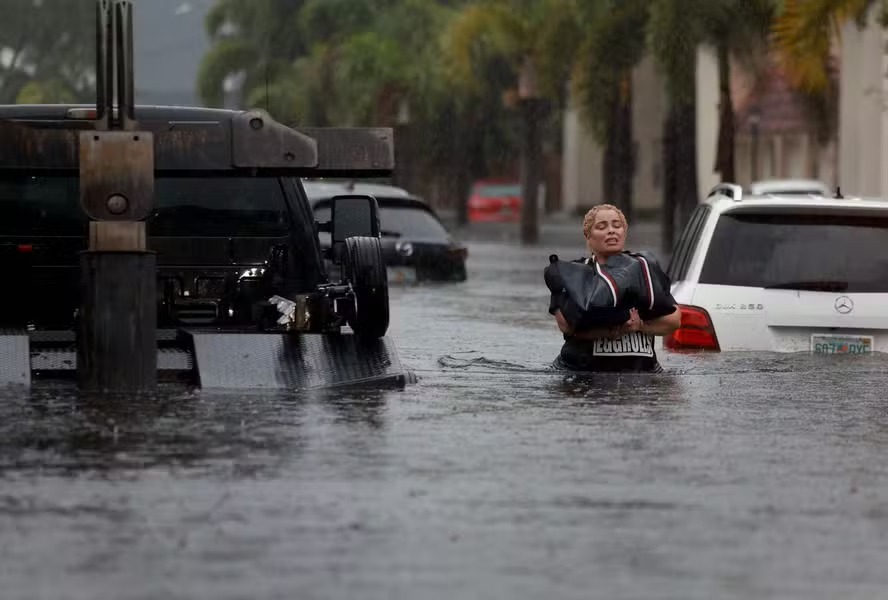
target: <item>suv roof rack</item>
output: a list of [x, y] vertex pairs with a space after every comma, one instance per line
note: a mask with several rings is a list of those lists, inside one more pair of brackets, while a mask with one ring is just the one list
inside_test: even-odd
[[796, 178], [794, 179], [775, 179], [756, 181], [749, 186], [750, 194], [755, 196], [772, 195], [817, 196], [825, 197], [829, 196], [830, 192], [829, 188], [823, 183], [817, 180]]
[[743, 199], [743, 191], [740, 185], [725, 182], [718, 184], [712, 188], [708, 195], [710, 197], [717, 195], [723, 195], [728, 197], [737, 202]]

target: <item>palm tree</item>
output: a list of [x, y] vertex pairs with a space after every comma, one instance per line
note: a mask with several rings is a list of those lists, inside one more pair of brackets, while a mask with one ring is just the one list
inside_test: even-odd
[[307, 53], [299, 28], [300, 11], [305, 4], [305, 0], [253, 0], [246, 2], [239, 0], [218, 0], [206, 18], [206, 27], [213, 45], [202, 61], [198, 76], [198, 94], [208, 106], [220, 106], [224, 101], [224, 82], [232, 75], [243, 74], [244, 79], [242, 87], [248, 96], [257, 89], [265, 89], [280, 78], [281, 74], [291, 70], [294, 59]]
[[465, 7], [452, 22], [445, 35], [444, 54], [450, 78], [467, 93], [476, 93], [485, 85], [480, 68], [491, 60], [501, 59], [508, 65], [512, 74], [510, 87], [502, 91], [507, 101], [520, 110], [523, 125], [521, 149], [522, 214], [521, 225], [521, 239], [523, 243], [535, 243], [538, 238], [538, 217], [537, 194], [541, 180], [541, 126], [548, 104], [563, 97], [565, 62], [570, 66], [570, 61], [553, 61], [551, 49], [564, 42], [562, 35], [574, 31], [571, 22], [575, 9], [573, 0], [481, 0]]
[[95, 4], [88, 2], [67, 3], [49, 2], [36, 3], [31, 0], [10, 0], [5, 3], [4, 18], [0, 23], [0, 48], [4, 53], [4, 60], [0, 62], [0, 102], [59, 102], [86, 101], [94, 99], [93, 75], [95, 68]]
[[[859, 24], [863, 24], [870, 10], [880, 0], [783, 0], [783, 5], [773, 24], [774, 40], [777, 54], [791, 83], [798, 89], [814, 93], [825, 93], [831, 85], [828, 69], [832, 43], [839, 36], [842, 25], [850, 19], [856, 19]], [[884, 3], [881, 16], [884, 26], [888, 13], [888, 5]]]
[[[513, 146], [504, 125], [506, 112], [494, 90], [503, 78], [503, 67], [497, 63], [486, 63], [479, 93], [458, 93], [442, 73], [439, 38], [457, 9], [453, 0], [262, 0], [246, 3], [235, 0], [218, 0], [207, 24], [215, 44], [203, 62], [199, 89], [206, 103], [221, 104], [223, 82], [230, 74], [245, 73], [244, 101], [251, 106], [265, 107], [279, 119], [290, 124], [335, 125], [379, 125], [396, 127], [397, 182], [408, 187], [416, 180], [429, 184], [424, 192], [441, 191], [443, 198], [465, 197], [471, 178], [490, 160]], [[266, 42], [285, 31], [299, 43], [281, 47]], [[434, 164], [421, 179], [410, 175]], [[409, 125], [402, 122], [409, 111]]]
[[[386, 121], [379, 116], [381, 97], [397, 95], [396, 90], [423, 80], [426, 72], [417, 59], [429, 50], [428, 37], [434, 38], [441, 26], [438, 6], [417, 0], [404, 0], [394, 3], [377, 0], [255, 0], [248, 3], [237, 0], [219, 0], [207, 19], [207, 27], [214, 44], [203, 62], [199, 79], [200, 96], [209, 104], [221, 104], [224, 79], [235, 74], [244, 74], [244, 99], [249, 105], [265, 107], [283, 121], [309, 121], [314, 125], [362, 123]], [[423, 33], [427, 36], [421, 48], [417, 42]]]
[[665, 242], [671, 247], [675, 230], [682, 228], [699, 201], [696, 160], [696, 56], [699, 45], [707, 45], [715, 49], [719, 67], [720, 116], [716, 160], [713, 171], [720, 173], [723, 180], [735, 181], [734, 134], [734, 113], [730, 90], [732, 59], [753, 68], [762, 67], [774, 8], [774, 0], [652, 0], [649, 35], [650, 48], [666, 76], [669, 111], [664, 127], [664, 203], [667, 214]]
[[621, 208], [631, 221], [633, 213], [633, 185], [635, 161], [632, 109], [632, 73], [646, 52], [645, 36], [638, 34], [647, 28], [648, 12], [648, 0], [611, 1], [606, 2], [586, 3], [578, 7], [579, 45], [572, 54], [575, 58], [572, 81], [574, 94], [578, 100], [581, 113], [594, 136], [604, 149], [602, 176], [604, 197]]

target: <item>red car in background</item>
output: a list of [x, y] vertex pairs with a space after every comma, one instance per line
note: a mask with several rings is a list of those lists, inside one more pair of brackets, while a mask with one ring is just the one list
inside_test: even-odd
[[509, 180], [478, 180], [473, 185], [471, 194], [468, 200], [468, 222], [520, 222], [522, 200], [520, 183]]

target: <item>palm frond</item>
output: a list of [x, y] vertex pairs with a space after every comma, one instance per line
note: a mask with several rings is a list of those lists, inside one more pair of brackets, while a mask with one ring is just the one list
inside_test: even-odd
[[246, 70], [255, 65], [260, 54], [253, 45], [247, 41], [237, 39], [219, 40], [203, 58], [199, 68], [197, 88], [199, 97], [209, 106], [220, 106], [223, 99], [223, 85], [226, 78], [230, 75]]
[[697, 49], [705, 38], [704, 23], [697, 13], [703, 5], [695, 0], [651, 0], [649, 22], [647, 37], [649, 49], [665, 78], [668, 96], [674, 104], [684, 104], [692, 101], [696, 84], [696, 63]]
[[628, 0], [612, 6], [606, 11], [597, 16], [593, 22], [586, 24], [585, 38], [573, 70], [572, 88], [583, 119], [597, 140], [603, 144], [607, 137], [614, 105], [622, 100], [622, 91], [628, 76], [644, 55], [646, 46], [644, 34], [649, 16], [647, 0]]
[[479, 81], [478, 65], [486, 59], [497, 56], [514, 58], [516, 43], [513, 38], [519, 28], [514, 17], [509, 14], [504, 4], [492, 3], [470, 5], [457, 15], [443, 34], [442, 45], [443, 62], [445, 75], [453, 82], [467, 89], [477, 89]]
[[809, 92], [825, 91], [829, 87], [828, 64], [833, 40], [839, 37], [842, 25], [851, 18], [860, 19], [877, 0], [784, 0], [783, 11], [776, 17], [772, 30], [774, 43], [778, 59], [793, 86]]
[[560, 100], [565, 93], [565, 85], [569, 80], [575, 61], [582, 56], [581, 47], [587, 31], [583, 22], [577, 0], [546, 0], [545, 5], [547, 16], [542, 22], [541, 29], [536, 39], [536, 46], [534, 53], [537, 59], [541, 87], [544, 94]]

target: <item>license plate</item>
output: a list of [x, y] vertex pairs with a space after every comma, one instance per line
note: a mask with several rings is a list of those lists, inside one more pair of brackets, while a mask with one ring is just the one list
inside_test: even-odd
[[389, 284], [395, 284], [414, 283], [417, 279], [415, 267], [387, 267], [387, 276]]
[[843, 336], [821, 335], [813, 335], [811, 341], [811, 349], [814, 354], [868, 354], [872, 353], [873, 345], [873, 336]]

